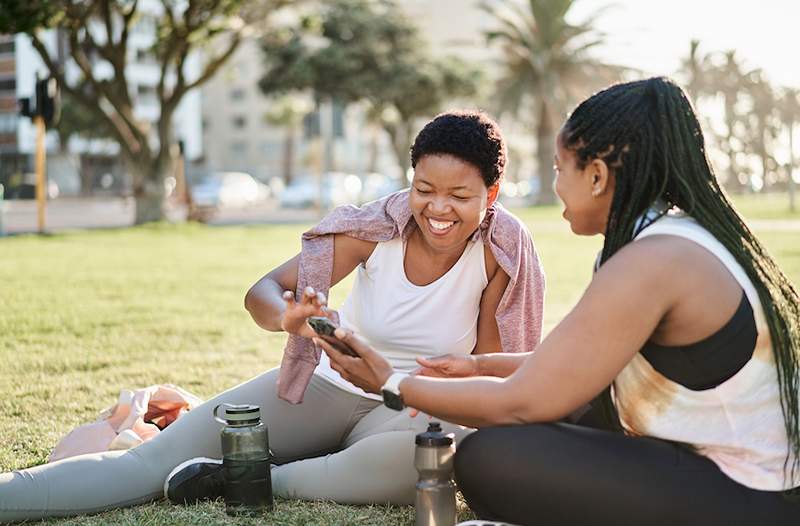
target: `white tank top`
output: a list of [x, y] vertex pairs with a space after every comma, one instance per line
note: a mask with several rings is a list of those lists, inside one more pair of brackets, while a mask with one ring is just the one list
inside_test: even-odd
[[760, 490], [776, 491], [800, 486], [800, 476], [793, 480], [784, 477], [784, 463], [788, 449], [788, 442], [780, 403], [779, 386], [770, 335], [763, 308], [756, 290], [743, 269], [725, 247], [690, 217], [681, 213], [669, 213], [642, 231], [636, 239], [657, 235], [673, 235], [688, 239], [698, 244], [716, 256], [742, 287], [753, 309], [758, 335], [753, 356], [735, 375], [715, 388], [699, 391], [693, 391], [660, 375], [640, 353], [625, 367], [614, 381], [613, 394], [622, 425], [630, 434], [650, 436], [690, 444], [701, 454], [714, 461], [726, 475], [745, 486]]
[[[446, 353], [467, 354], [472, 353], [477, 341], [477, 321], [482, 294], [488, 282], [482, 243], [469, 241], [458, 261], [448, 272], [432, 283], [424, 286], [415, 285], [408, 280], [404, 267], [405, 244], [400, 237], [386, 242], [378, 243], [365, 265], [359, 265], [353, 288], [339, 311], [341, 325], [356, 332], [385, 357], [396, 371], [409, 372], [416, 368], [415, 357], [430, 357]], [[347, 391], [380, 401], [380, 396], [369, 394], [345, 380], [331, 368], [328, 356], [323, 353], [316, 372]]]

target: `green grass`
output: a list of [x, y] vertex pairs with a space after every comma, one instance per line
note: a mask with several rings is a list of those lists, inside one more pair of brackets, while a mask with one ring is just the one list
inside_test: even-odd
[[789, 207], [789, 198], [787, 193], [776, 193], [733, 195], [732, 198], [741, 214], [747, 218], [777, 220], [800, 220], [800, 190], [796, 198], [796, 208], [793, 213]]
[[[243, 293], [258, 277], [299, 250], [299, 234], [305, 226], [210, 227], [157, 225], [119, 230], [65, 233], [46, 237], [22, 236], [0, 240], [0, 471], [42, 464], [58, 439], [75, 426], [93, 420], [99, 410], [114, 402], [120, 389], [165, 382], [178, 384], [205, 398], [278, 364], [284, 337], [263, 332], [254, 325], [242, 306]], [[571, 236], [556, 207], [519, 210], [531, 229], [548, 277], [546, 328], [551, 328], [579, 297], [590, 278], [592, 262], [602, 239]], [[412, 524], [413, 509], [394, 507], [355, 507], [324, 503], [278, 501], [276, 511], [264, 519], [271, 524]], [[228, 519], [219, 502], [191, 508], [155, 504], [59, 522], [66, 524], [245, 524], [249, 521]], [[796, 284], [800, 281], [800, 231], [763, 229], [758, 232]], [[331, 303], [338, 306], [349, 288], [349, 279], [331, 293]]]

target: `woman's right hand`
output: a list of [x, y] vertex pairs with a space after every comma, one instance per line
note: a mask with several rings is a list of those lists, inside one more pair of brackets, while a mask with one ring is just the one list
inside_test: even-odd
[[430, 358], [417, 358], [416, 361], [421, 367], [415, 371], [415, 374], [432, 377], [455, 378], [467, 377], [480, 375], [477, 358], [473, 355], [462, 355], [447, 354]]
[[312, 338], [317, 336], [306, 320], [311, 316], [327, 316], [328, 312], [326, 306], [327, 301], [324, 294], [317, 292], [311, 287], [306, 287], [302, 294], [299, 302], [295, 300], [295, 294], [291, 291], [285, 291], [282, 296], [286, 304], [286, 308], [281, 319], [281, 328], [288, 333], [308, 338]]

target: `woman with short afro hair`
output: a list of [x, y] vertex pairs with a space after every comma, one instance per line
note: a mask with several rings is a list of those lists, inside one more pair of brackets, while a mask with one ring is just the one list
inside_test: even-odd
[[[429, 420], [385, 407], [379, 397], [365, 392], [341, 377], [312, 341], [316, 335], [306, 319], [321, 315], [364, 336], [398, 372], [410, 372], [438, 353], [468, 354], [524, 351], [540, 341], [545, 280], [529, 233], [521, 222], [496, 202], [506, 163], [506, 147], [497, 125], [484, 113], [459, 111], [441, 114], [422, 128], [411, 151], [414, 174], [411, 188], [361, 206], [338, 207], [303, 236], [301, 252], [260, 279], [246, 294], [245, 306], [256, 323], [265, 330], [289, 333], [281, 365], [221, 394], [178, 419], [155, 438], [134, 449], [83, 456], [0, 476], [0, 522], [93, 512], [145, 502], [164, 494], [175, 503], [192, 502], [222, 495], [219, 425], [212, 416], [212, 409], [220, 403], [257, 404], [268, 429], [273, 458], [272, 481], [274, 493], [282, 497], [357, 503], [413, 504], [415, 495], [414, 436], [426, 428]], [[327, 307], [327, 290], [356, 269], [355, 284], [338, 312]], [[442, 426], [459, 440], [473, 430], [444, 422]]]

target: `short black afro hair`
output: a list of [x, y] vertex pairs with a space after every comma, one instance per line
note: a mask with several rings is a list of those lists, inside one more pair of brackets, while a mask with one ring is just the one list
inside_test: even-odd
[[485, 113], [478, 111], [450, 111], [439, 115], [425, 125], [416, 137], [411, 149], [411, 167], [416, 167], [417, 162], [426, 155], [449, 154], [478, 168], [487, 188], [499, 181], [503, 175], [506, 162], [506, 146], [498, 125]]

